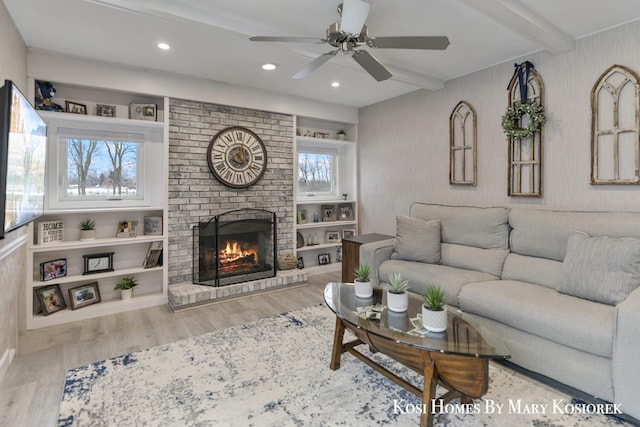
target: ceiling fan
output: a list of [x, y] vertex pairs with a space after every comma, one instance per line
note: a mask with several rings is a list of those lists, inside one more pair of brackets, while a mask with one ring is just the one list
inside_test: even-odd
[[373, 37], [368, 35], [368, 30], [365, 23], [372, 5], [367, 1], [363, 0], [346, 0], [338, 6], [338, 12], [341, 16], [340, 22], [333, 23], [327, 29], [325, 39], [305, 37], [251, 36], [250, 41], [267, 42], [291, 42], [326, 43], [336, 48], [320, 56], [293, 75], [293, 79], [301, 79], [306, 77], [338, 53], [350, 54], [357, 63], [377, 81], [383, 81], [389, 79], [392, 75], [383, 65], [366, 50], [355, 50], [365, 45], [372, 48], [428, 49], [433, 50], [445, 50], [449, 44], [447, 36], [413, 36]]

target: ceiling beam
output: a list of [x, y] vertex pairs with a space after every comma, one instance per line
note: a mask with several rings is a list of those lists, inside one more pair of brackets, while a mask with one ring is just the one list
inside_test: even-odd
[[497, 22], [554, 54], [570, 51], [574, 49], [574, 39], [554, 25], [528, 8], [518, 0], [457, 0], [460, 2], [489, 17]]

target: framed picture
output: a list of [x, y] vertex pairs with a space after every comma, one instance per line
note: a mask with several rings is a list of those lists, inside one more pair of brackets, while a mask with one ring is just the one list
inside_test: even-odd
[[341, 262], [342, 260], [342, 247], [338, 247], [336, 251], [336, 262]]
[[66, 112], [69, 113], [79, 114], [83, 114], [86, 115], [87, 113], [87, 106], [84, 104], [77, 103], [72, 101], [65, 101]]
[[356, 230], [354, 229], [343, 229], [342, 232], [342, 239], [353, 237], [356, 235]]
[[109, 252], [107, 253], [93, 254], [87, 255], [83, 255], [84, 261], [83, 275], [91, 274], [114, 271], [113, 266], [113, 256], [114, 252]]
[[128, 238], [137, 236], [137, 229], [138, 221], [127, 220], [119, 221], [117, 230], [116, 237], [121, 238]]
[[336, 216], [335, 205], [323, 205], [322, 208], [322, 221], [325, 222], [332, 221], [336, 221]]
[[40, 264], [40, 281], [47, 281], [66, 276], [67, 274], [67, 259], [58, 259], [55, 260], [44, 262]]
[[342, 221], [350, 221], [354, 219], [352, 204], [342, 204], [340, 205], [339, 206], [339, 215], [338, 219]]
[[297, 258], [297, 269], [304, 269], [304, 261], [302, 256], [301, 256]]
[[163, 229], [163, 216], [144, 216], [144, 235], [162, 235]]
[[152, 121], [157, 121], [157, 104], [139, 104], [131, 103], [129, 111], [129, 118], [132, 119]]
[[116, 106], [112, 105], [101, 104], [97, 104], [96, 107], [96, 114], [97, 116], [108, 117], [116, 117]]
[[328, 243], [340, 242], [341, 241], [340, 232], [338, 231], [326, 231], [325, 236], [325, 242]]
[[50, 244], [59, 242], [63, 241], [64, 235], [64, 221], [55, 220], [53, 221], [43, 221], [38, 223], [38, 244]]
[[49, 285], [51, 286], [39, 287], [34, 290], [41, 307], [42, 313], [46, 316], [66, 308], [66, 303], [60, 290], [59, 285]]
[[94, 282], [68, 289], [71, 307], [73, 310], [97, 303], [101, 301], [101, 299], [98, 284], [97, 282]]
[[319, 254], [318, 257], [318, 261], [320, 265], [323, 265], [330, 264], [330, 254]]
[[297, 214], [297, 223], [300, 224], [305, 224], [309, 222], [307, 211], [306, 209], [298, 209]]

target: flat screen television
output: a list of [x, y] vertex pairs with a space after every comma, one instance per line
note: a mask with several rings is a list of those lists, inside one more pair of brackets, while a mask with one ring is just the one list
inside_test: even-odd
[[0, 240], [8, 232], [26, 224], [32, 221], [44, 213], [45, 177], [47, 134], [47, 124], [31, 105], [13, 82], [5, 79], [4, 85], [0, 90], [0, 216], [2, 220], [3, 226], [0, 230]]

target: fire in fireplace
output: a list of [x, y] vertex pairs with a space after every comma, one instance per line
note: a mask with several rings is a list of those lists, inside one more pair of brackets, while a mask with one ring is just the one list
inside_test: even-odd
[[258, 209], [240, 209], [221, 214], [201, 222], [193, 228], [194, 272], [194, 283], [215, 286], [220, 286], [252, 280], [275, 276], [276, 232], [276, 218], [275, 213]]

